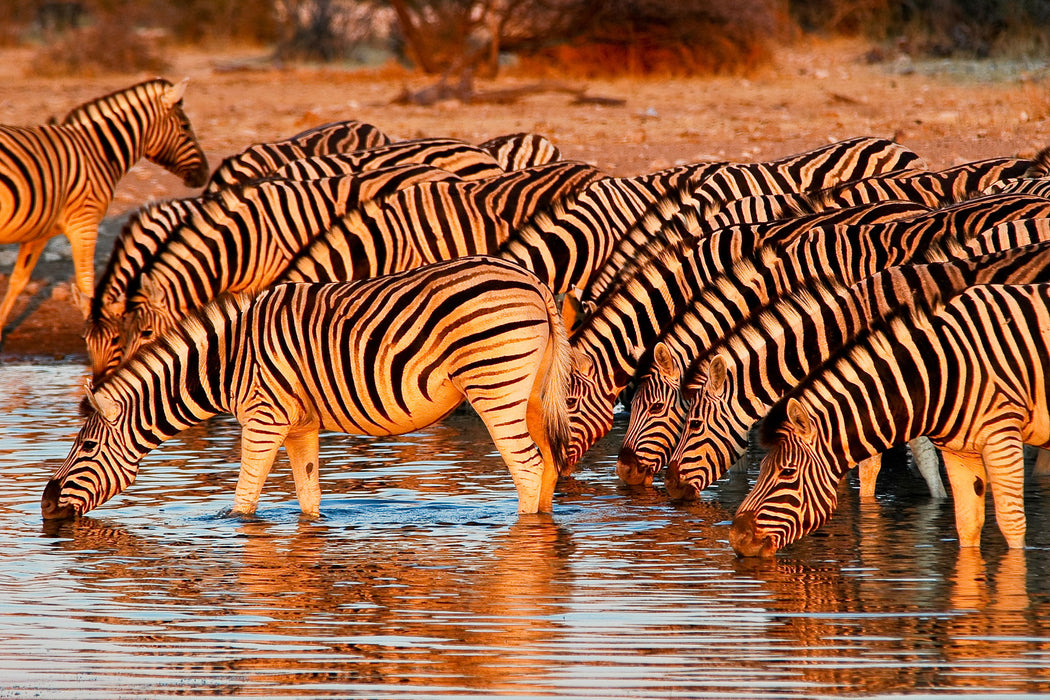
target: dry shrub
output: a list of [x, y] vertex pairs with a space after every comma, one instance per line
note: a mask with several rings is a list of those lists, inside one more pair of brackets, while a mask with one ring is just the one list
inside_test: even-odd
[[72, 76], [90, 77], [108, 74], [122, 74], [146, 72], [163, 73], [168, 69], [168, 64], [156, 51], [157, 38], [137, 32], [124, 26], [116, 17], [106, 17], [89, 27], [68, 32], [54, 43], [44, 47], [37, 53], [29, 69], [35, 75], [51, 77]]
[[545, 74], [589, 78], [619, 76], [681, 77], [698, 75], [747, 73], [767, 62], [771, 54], [769, 46], [763, 43], [741, 45], [717, 35], [702, 46], [680, 44], [664, 45], [641, 42], [629, 44], [590, 43], [556, 46], [521, 57], [518, 71], [527, 74]]

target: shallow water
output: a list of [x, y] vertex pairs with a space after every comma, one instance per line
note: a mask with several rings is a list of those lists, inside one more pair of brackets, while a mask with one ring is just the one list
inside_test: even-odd
[[80, 424], [76, 411], [86, 370], [78, 365], [0, 365], [0, 612], [0, 697], [95, 698], [221, 695], [398, 698], [489, 695], [626, 698], [761, 697], [902, 694], [1029, 694], [1050, 693], [1050, 483], [1031, 483], [1027, 495], [1029, 547], [1008, 552], [990, 516], [981, 553], [958, 551], [950, 504], [931, 500], [907, 471], [882, 478], [878, 503], [859, 503], [851, 482], [830, 525], [769, 561], [738, 560], [727, 543], [728, 520], [749, 486], [746, 475], [721, 482], [697, 504], [672, 505], [657, 488], [633, 491], [618, 485], [613, 468], [623, 424], [586, 455], [574, 478], [560, 485], [553, 516], [517, 516], [514, 487], [480, 422], [467, 413], [415, 434], [393, 438], [322, 435], [322, 519], [300, 519], [286, 462], [276, 465], [255, 519], [222, 517], [232, 500], [237, 467], [237, 426], [230, 418], [217, 418], [164, 444], [143, 462], [136, 484], [86, 517], [53, 529], [41, 521], [38, 498], [51, 470], [61, 463]]

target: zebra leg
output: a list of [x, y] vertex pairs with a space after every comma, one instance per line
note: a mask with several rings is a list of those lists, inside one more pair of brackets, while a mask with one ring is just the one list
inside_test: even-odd
[[11, 274], [3, 300], [0, 304], [0, 334], [5, 326], [11, 311], [19, 295], [23, 291], [29, 280], [32, 272], [48, 242], [50, 237], [25, 242], [20, 245], [16, 262]]
[[319, 483], [319, 432], [315, 430], [300, 434], [289, 434], [284, 443], [291, 465], [298, 501], [303, 514], [316, 517], [320, 515], [319, 508], [321, 495]]
[[[529, 411], [524, 402], [518, 403], [510, 410], [503, 408], [511, 398], [505, 394], [498, 397], [478, 395], [468, 389], [465, 395], [483, 422], [509, 470], [518, 494], [518, 513], [537, 513], [543, 504], [549, 512], [551, 505], [540, 502], [549, 480], [556, 481], [557, 474], [552, 461], [548, 463], [541, 453], [539, 446], [530, 433], [528, 415]], [[542, 409], [538, 414], [542, 425]], [[549, 490], [553, 494], [553, 482]], [[548, 474], [549, 469], [554, 475]]]
[[241, 432], [241, 462], [232, 513], [250, 515], [255, 513], [263, 486], [279, 449], [286, 437], [290, 426], [261, 425], [255, 421], [244, 425]]
[[98, 233], [98, 227], [99, 221], [93, 217], [86, 222], [79, 222], [75, 225], [71, 224], [66, 227], [66, 235], [70, 242], [74, 267], [75, 281], [75, 288], [80, 292], [73, 297], [86, 319], [90, 311], [90, 304], [94, 291], [94, 256]]
[[543, 464], [538, 502], [536, 512], [551, 512], [553, 508], [553, 497], [559, 474], [550, 444], [542, 401], [539, 393], [534, 391], [529, 401], [526, 417], [526, 421], [530, 435], [538, 448]]
[[937, 449], [927, 437], [919, 437], [908, 443], [917, 469], [924, 479], [933, 498], [942, 499], [948, 497], [940, 476], [940, 462]]
[[956, 526], [961, 547], [979, 547], [981, 533], [985, 518], [985, 490], [987, 479], [984, 464], [979, 455], [942, 449], [941, 453], [944, 458], [954, 505]]
[[860, 483], [860, 496], [864, 499], [872, 499], [874, 496], [877, 478], [881, 470], [882, 462], [882, 455], [878, 454], [862, 461], [858, 464], [858, 468]]
[[996, 521], [1010, 548], [1024, 548], [1026, 524], [1024, 508], [1024, 493], [1023, 444], [1018, 431], [1004, 431], [993, 436], [986, 444], [981, 454], [989, 480], [995, 509]]

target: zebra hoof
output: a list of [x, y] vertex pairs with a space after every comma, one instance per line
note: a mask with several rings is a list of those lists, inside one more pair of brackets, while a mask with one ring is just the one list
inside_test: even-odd
[[41, 500], [41, 513], [44, 520], [61, 520], [73, 518], [77, 513], [71, 504], [59, 505], [59, 501], [62, 487], [62, 481], [53, 479], [48, 481], [43, 493]]
[[734, 518], [729, 536], [730, 543], [736, 554], [741, 557], [772, 557], [777, 550], [772, 537], [768, 535], [762, 536], [758, 530], [756, 520], [757, 516], [753, 510], [737, 514]]

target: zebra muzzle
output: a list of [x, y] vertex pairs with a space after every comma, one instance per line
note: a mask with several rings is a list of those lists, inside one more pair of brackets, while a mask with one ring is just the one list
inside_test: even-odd
[[757, 526], [757, 513], [753, 511], [745, 511], [736, 515], [733, 520], [729, 536], [730, 544], [738, 556], [745, 557], [772, 557], [775, 553], [777, 548], [771, 535], [762, 535]]
[[669, 464], [665, 474], [664, 480], [665, 488], [670, 498], [674, 500], [692, 501], [699, 499], [699, 490], [694, 482], [684, 481], [681, 478], [679, 462], [674, 461]]
[[643, 485], [651, 483], [653, 478], [653, 473], [642, 465], [639, 461], [636, 454], [632, 449], [625, 447], [619, 452], [616, 468], [617, 476], [625, 483], [629, 485]]
[[71, 504], [59, 505], [62, 488], [62, 482], [56, 479], [52, 479], [46, 484], [41, 500], [41, 512], [44, 520], [58, 520], [73, 518], [77, 512]]

